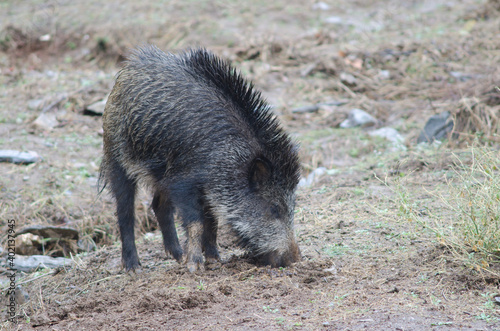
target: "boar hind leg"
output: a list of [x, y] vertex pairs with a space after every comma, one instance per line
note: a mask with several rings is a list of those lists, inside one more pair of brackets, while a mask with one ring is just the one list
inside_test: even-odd
[[154, 196], [152, 204], [153, 209], [157, 218], [163, 237], [163, 241], [166, 253], [170, 253], [179, 263], [182, 259], [182, 250], [180, 246], [174, 221], [173, 212], [173, 206], [167, 194], [157, 191]]
[[220, 260], [217, 244], [217, 220], [216, 220], [208, 207], [205, 207], [204, 214], [203, 230], [202, 241], [202, 246], [205, 254], [206, 262], [214, 262]]
[[171, 186], [171, 195], [174, 204], [181, 216], [187, 237], [185, 255], [187, 267], [190, 272], [193, 272], [199, 269], [203, 269], [202, 239], [203, 229], [203, 207], [200, 190], [196, 188], [196, 185], [188, 181], [183, 181]]
[[201, 238], [203, 230], [203, 226], [201, 222], [192, 222], [186, 225], [187, 233], [187, 246], [186, 261], [187, 267], [190, 272], [194, 272], [198, 270], [203, 270], [203, 259], [201, 242]]
[[109, 166], [108, 180], [117, 203], [117, 214], [121, 240], [122, 244], [122, 263], [126, 271], [134, 270], [140, 266], [135, 243], [135, 236], [134, 231], [135, 217], [134, 206], [136, 186], [135, 180], [128, 178], [123, 168], [118, 163], [114, 162]]

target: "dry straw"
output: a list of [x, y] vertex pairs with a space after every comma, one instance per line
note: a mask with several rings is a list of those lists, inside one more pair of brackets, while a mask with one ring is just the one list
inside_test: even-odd
[[485, 147], [472, 147], [467, 154], [458, 155], [454, 153], [455, 165], [452, 173], [446, 181], [448, 190], [442, 191], [427, 192], [435, 197], [438, 204], [433, 210], [427, 209], [424, 216], [420, 208], [415, 208], [414, 198], [404, 184], [404, 179], [399, 182], [396, 190], [398, 203], [403, 217], [407, 220], [414, 221], [433, 233], [439, 243], [447, 247], [455, 259], [480, 272], [490, 274], [490, 276], [500, 277], [499, 267], [500, 257], [500, 172], [498, 167], [500, 163], [500, 155], [497, 150], [493, 150]]

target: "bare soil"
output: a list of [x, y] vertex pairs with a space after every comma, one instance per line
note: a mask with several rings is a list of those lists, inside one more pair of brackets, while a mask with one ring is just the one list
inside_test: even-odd
[[[447, 178], [453, 175], [451, 153], [461, 153], [463, 144], [478, 130], [493, 143], [498, 136], [498, 124], [479, 128], [469, 115], [461, 124], [460, 141], [439, 146], [417, 146], [416, 140], [428, 117], [446, 110], [460, 119], [469, 111], [498, 114], [500, 97], [494, 87], [499, 85], [500, 39], [498, 35], [500, 16], [498, 1], [273, 1], [112, 1], [21, 1], [0, 3], [0, 149], [34, 150], [44, 158], [33, 165], [0, 164], [0, 233], [7, 234], [7, 220], [15, 219], [17, 230], [32, 223], [72, 226], [80, 230], [81, 246], [74, 254], [75, 268], [19, 273], [16, 281], [30, 297], [17, 307], [17, 324], [2, 322], [2, 329], [23, 330], [114, 329], [125, 330], [254, 330], [293, 329], [316, 330], [495, 330], [500, 328], [500, 308], [492, 298], [500, 292], [498, 273], [468, 267], [454, 256], [431, 233], [401, 216], [397, 187], [400, 177], [423, 211], [439, 212], [441, 205], [429, 191], [446, 191]], [[237, 246], [226, 226], [221, 224], [220, 240], [222, 262], [206, 265], [204, 270], [192, 274], [165, 254], [146, 190], [141, 192], [137, 204], [137, 241], [142, 270], [127, 275], [122, 269], [113, 202], [107, 194], [97, 195], [97, 172], [102, 153], [102, 120], [84, 110], [88, 105], [105, 97], [112, 87], [113, 78], [128, 48], [148, 42], [170, 52], [192, 46], [204, 46], [231, 60], [265, 95], [289, 132], [300, 142], [304, 177], [320, 166], [330, 170], [310, 187], [299, 188], [295, 218], [297, 236], [304, 260], [286, 268], [275, 269], [254, 265]], [[380, 120], [377, 127], [392, 127], [405, 137], [404, 148], [370, 135], [368, 128], [340, 129], [339, 125], [353, 108], [362, 108]], [[58, 124], [51, 129], [32, 125], [42, 113], [55, 115]], [[322, 105], [312, 113], [293, 113], [294, 108], [342, 100], [341, 105]], [[7, 269], [0, 267], [1, 292], [5, 294]], [[45, 254], [61, 256], [60, 247], [53, 247]], [[6, 297], [2, 295], [1, 317], [4, 321]], [[1, 242], [5, 250], [7, 236]]]

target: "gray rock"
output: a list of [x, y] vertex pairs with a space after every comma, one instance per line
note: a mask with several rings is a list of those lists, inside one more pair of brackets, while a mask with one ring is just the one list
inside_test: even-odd
[[339, 77], [342, 83], [349, 86], [356, 86], [357, 84], [357, 79], [352, 75], [348, 73], [342, 72]]
[[364, 127], [368, 127], [377, 124], [377, 119], [375, 118], [371, 115], [364, 111], [360, 109], [352, 109], [349, 113], [348, 118], [340, 124], [341, 129], [342, 128], [347, 128], [360, 127], [358, 126]]
[[406, 146], [404, 146], [404, 139], [399, 133], [396, 129], [388, 127], [384, 127], [379, 129], [378, 129], [369, 133], [372, 136], [376, 136], [384, 138], [392, 142], [394, 146], [398, 149], [402, 150], [406, 150]]
[[312, 8], [314, 9], [312, 10], [318, 10], [325, 11], [330, 9], [330, 7], [327, 3], [323, 2], [319, 2], [314, 4], [313, 4]]
[[299, 182], [298, 187], [307, 187], [311, 186], [314, 182], [318, 181], [321, 176], [322, 176], [329, 171], [324, 167], [319, 167], [310, 173], [307, 177], [308, 178], [301, 178]]
[[93, 115], [102, 115], [104, 111], [106, 103], [107, 103], [108, 96], [106, 96], [103, 100], [99, 101], [87, 106], [84, 111], [84, 114]]
[[449, 112], [446, 111], [439, 114], [431, 116], [425, 125], [417, 140], [418, 143], [426, 142], [430, 143], [436, 140], [443, 140], [447, 138], [449, 133], [453, 130], [454, 123]]
[[336, 16], [331, 16], [324, 19], [325, 24], [326, 23], [333, 24], [345, 24], [345, 20], [340, 17]]
[[335, 100], [333, 101], [329, 101], [316, 104], [303, 106], [292, 109], [292, 113], [311, 113], [316, 112], [323, 106], [340, 106], [345, 104], [349, 101], [347, 100]]
[[59, 123], [56, 117], [56, 114], [52, 113], [42, 113], [32, 124], [34, 127], [43, 130], [51, 130], [59, 124]]
[[29, 233], [25, 233], [20, 235], [16, 236], [15, 241], [15, 250], [16, 254], [25, 255], [37, 255], [41, 253], [39, 249], [42, 245], [43, 239], [39, 236]]
[[320, 107], [318, 106], [320, 105], [309, 105], [305, 106], [299, 107], [292, 109], [292, 113], [313, 113], [318, 111]]
[[453, 71], [449, 72], [450, 75], [459, 81], [465, 81], [476, 78], [480, 75], [473, 75], [467, 74], [460, 72], [456, 71]]
[[0, 162], [5, 162], [17, 164], [27, 164], [34, 163], [41, 160], [41, 157], [35, 152], [34, 151], [22, 152], [14, 150], [0, 150]]
[[72, 267], [74, 264], [73, 260], [67, 258], [59, 257], [55, 258], [43, 255], [37, 255], [27, 256], [17, 255], [14, 260], [14, 269], [25, 272], [32, 272], [37, 269], [44, 268]]
[[17, 303], [17, 304], [21, 305], [29, 301], [30, 299], [30, 297], [28, 293], [21, 285], [17, 285], [15, 291], [15, 299]]
[[37, 235], [43, 238], [62, 238], [78, 240], [79, 234], [77, 230], [72, 228], [66, 227], [61, 227], [42, 225], [32, 225], [34, 226], [29, 226], [22, 229], [16, 233], [16, 236], [27, 233], [31, 233], [32, 234]]
[[391, 75], [389, 70], [380, 70], [378, 74], [377, 73], [376, 77], [382, 80], [386, 80], [391, 78]]

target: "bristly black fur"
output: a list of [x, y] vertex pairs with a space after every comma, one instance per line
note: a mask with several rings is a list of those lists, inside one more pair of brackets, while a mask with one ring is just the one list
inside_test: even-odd
[[193, 69], [197, 71], [199, 78], [204, 77], [207, 83], [211, 84], [219, 91], [221, 91], [236, 105], [255, 132], [261, 144], [265, 145], [267, 151], [273, 151], [272, 158], [273, 164], [279, 166], [286, 178], [291, 179], [294, 186], [296, 185], [300, 177], [300, 166], [297, 153], [297, 148], [286, 133], [281, 127], [275, 115], [272, 113], [271, 108], [263, 98], [260, 92], [254, 89], [254, 85], [250, 82], [247, 82], [242, 76], [229, 62], [218, 57], [212, 53], [202, 48], [192, 50], [187, 53], [186, 63]]
[[[144, 46], [132, 52], [118, 74], [103, 115], [103, 138], [104, 154], [99, 183], [108, 183], [116, 202], [122, 249], [123, 266], [129, 271], [141, 266], [134, 241], [134, 204], [137, 185], [142, 182], [152, 190], [154, 195], [152, 205], [162, 232], [165, 250], [180, 262], [185, 255], [189, 271], [195, 271], [203, 260], [203, 250], [207, 259], [218, 259], [217, 241], [217, 221], [226, 220], [239, 237], [240, 243], [265, 263], [276, 267], [288, 265], [300, 259], [300, 252], [293, 234], [293, 221], [295, 192], [299, 177], [298, 149], [282, 128], [261, 94], [226, 61], [204, 49], [196, 49], [176, 54], [167, 54], [153, 46]], [[178, 240], [174, 219], [175, 212], [179, 215], [187, 235], [186, 250], [184, 254]]]
[[[300, 177], [300, 165], [297, 153], [298, 147], [283, 130], [275, 116], [259, 91], [255, 90], [253, 84], [244, 79], [240, 73], [227, 61], [202, 48], [189, 50], [178, 54], [165, 53], [154, 45], [145, 45], [132, 51], [124, 65], [117, 75], [117, 79], [131, 68], [138, 70], [170, 66], [168, 70], [177, 70], [184, 67], [184, 73], [192, 77], [194, 81], [203, 81], [226, 100], [231, 101], [253, 131], [259, 142], [268, 153], [267, 157], [272, 161], [273, 166], [278, 167], [289, 188], [294, 188]], [[98, 188], [99, 192], [103, 190], [106, 183], [101, 173]], [[161, 91], [152, 89], [147, 93], [151, 97], [162, 93]], [[155, 79], [163, 80], [160, 72], [155, 72]], [[124, 94], [130, 93], [131, 85], [122, 90]], [[142, 89], [147, 90], [148, 86]]]

